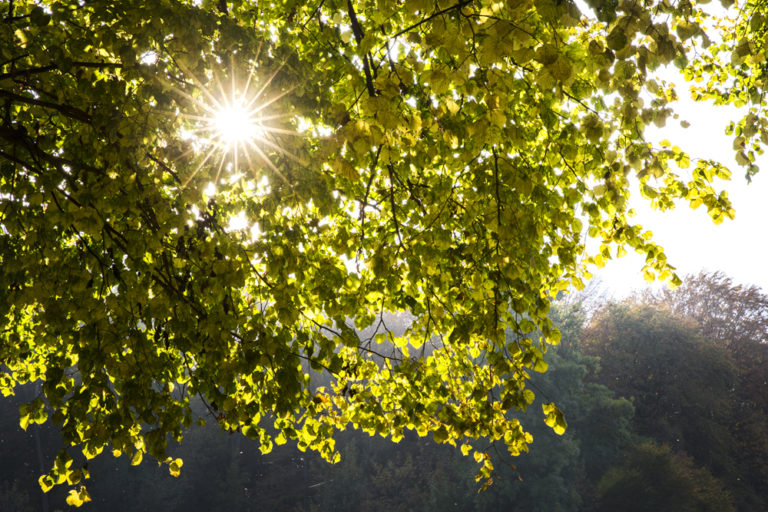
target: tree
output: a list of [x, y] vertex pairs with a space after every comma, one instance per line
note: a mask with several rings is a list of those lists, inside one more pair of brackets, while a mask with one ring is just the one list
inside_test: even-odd
[[[715, 222], [734, 215], [726, 195], [711, 184], [731, 173], [717, 162], [692, 159], [675, 145], [652, 146], [643, 136], [646, 124], [663, 125], [673, 114], [674, 87], [650, 74], [673, 61], [689, 78], [711, 79], [698, 96], [751, 105], [750, 116], [733, 128], [738, 161], [754, 174], [754, 156], [767, 132], [763, 110], [765, 29], [763, 4], [747, 2], [719, 44], [710, 46], [706, 13], [690, 2], [593, 2], [583, 14], [572, 1], [498, 2], [463, 0], [269, 2], [169, 0], [151, 5], [132, 0], [79, 3], [27, 0], [6, 2], [0, 28], [0, 264], [0, 389], [5, 396], [28, 381], [42, 381], [43, 395], [21, 409], [21, 426], [50, 420], [89, 459], [108, 447], [138, 463], [147, 452], [178, 474], [180, 462], [167, 454], [167, 445], [195, 421], [189, 397], [198, 396], [220, 427], [258, 440], [265, 451], [289, 438], [336, 461], [333, 433], [349, 426], [399, 439], [407, 429], [471, 450], [472, 438], [504, 439], [512, 455], [524, 450], [530, 438], [507, 410], [527, 408], [534, 396], [525, 386], [530, 371], [544, 369], [543, 350], [560, 338], [547, 316], [551, 297], [588, 277], [587, 269], [630, 247], [647, 255], [645, 275], [678, 282], [662, 250], [628, 215], [629, 179], [635, 176], [645, 197], [664, 210], [678, 197], [705, 206]], [[70, 504], [89, 498], [81, 482], [87, 475], [64, 450], [40, 485], [71, 484]], [[355, 330], [380, 321], [382, 313], [407, 311], [414, 318], [405, 334], [361, 339]], [[507, 344], [506, 328], [521, 334], [542, 332], [541, 346], [525, 335]], [[548, 406], [548, 422], [559, 431], [565, 426], [559, 410]], [[312, 387], [312, 371], [327, 373], [331, 386]], [[588, 252], [585, 237], [598, 239], [599, 250]], [[391, 336], [393, 349], [376, 343]]]
[[700, 327], [705, 338], [729, 348], [732, 352], [737, 353], [743, 344], [768, 344], [768, 295], [755, 285], [745, 286], [735, 284], [732, 279], [722, 272], [702, 273], [695, 275], [687, 276], [683, 284], [674, 290], [665, 290], [643, 297], [645, 302], [668, 309], [676, 315], [695, 320]]
[[741, 395], [768, 414], [768, 397], [764, 391], [768, 378], [768, 295], [757, 286], [744, 286], [733, 283], [732, 279], [721, 272], [713, 272], [689, 276], [681, 287], [673, 291], [666, 291], [645, 297], [646, 302], [668, 309], [677, 315], [692, 319], [698, 324], [705, 339], [728, 348], [738, 368]]
[[635, 426], [637, 433], [693, 457], [696, 464], [702, 465], [725, 484], [740, 510], [765, 510], [765, 498], [766, 460], [768, 456], [768, 431], [765, 427], [767, 417], [741, 385], [742, 376], [739, 365], [722, 343], [702, 337], [700, 328], [691, 318], [674, 316], [669, 311], [642, 304], [611, 304], [594, 317], [585, 334], [585, 351], [601, 357], [601, 370], [596, 379], [621, 396], [631, 400], [636, 409]]
[[609, 471], [600, 482], [598, 491], [599, 497], [597, 511], [645, 512], [650, 511], [700, 511], [727, 512], [736, 510], [731, 497], [720, 482], [705, 468], [697, 467], [689, 457], [672, 453], [668, 446], [656, 446], [649, 443], [634, 448], [623, 463]]
[[601, 357], [601, 367], [597, 380], [611, 389], [619, 396], [631, 399], [636, 410], [635, 420], [638, 434], [647, 436], [691, 454], [698, 463], [708, 465], [716, 476], [734, 473], [735, 459], [728, 445], [733, 408], [732, 392], [737, 380], [736, 370], [725, 349], [705, 342], [698, 334], [695, 324], [677, 319], [668, 313], [646, 306], [612, 304], [594, 318], [584, 335], [586, 352]]
[[644, 301], [666, 309], [683, 318], [695, 321], [706, 341], [726, 349], [734, 362], [738, 376], [738, 382], [733, 399], [734, 423], [732, 430], [738, 441], [737, 452], [744, 454], [739, 459], [738, 481], [745, 486], [733, 495], [746, 502], [750, 497], [752, 502], [745, 505], [745, 509], [758, 510], [765, 508], [762, 498], [768, 494], [768, 418], [768, 295], [757, 287], [737, 285], [723, 273], [715, 272], [689, 276], [682, 286], [673, 291], [666, 291], [644, 297]]
[[[459, 510], [467, 511], [522, 510], [592, 510], [595, 486], [607, 469], [618, 464], [632, 440], [631, 431], [633, 408], [627, 400], [615, 398], [611, 391], [599, 384], [584, 381], [597, 362], [596, 358], [583, 355], [578, 348], [585, 312], [579, 301], [567, 305], [558, 300], [553, 306], [550, 316], [563, 335], [561, 345], [547, 352], [547, 373], [534, 375], [530, 384], [539, 397], [525, 414], [515, 414], [535, 438], [529, 452], [514, 458], [506, 457], [485, 439], [475, 444], [494, 457], [494, 482], [485, 492], [477, 493], [470, 476], [476, 471], [472, 460], [461, 456], [458, 450], [450, 450], [410, 434], [396, 445], [360, 434], [353, 437], [346, 435], [338, 437], [338, 445], [343, 455], [342, 462], [330, 469], [325, 465], [312, 465], [315, 476], [309, 481], [322, 483], [313, 499], [317, 510], [341, 510], [416, 509], [428, 511]], [[537, 419], [542, 403], [556, 402], [568, 419], [569, 425], [564, 435], [559, 436]], [[515, 335], [509, 331], [510, 341]]]

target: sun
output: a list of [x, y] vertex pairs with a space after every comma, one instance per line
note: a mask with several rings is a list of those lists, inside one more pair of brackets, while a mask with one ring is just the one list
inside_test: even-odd
[[280, 112], [286, 110], [283, 99], [293, 91], [292, 87], [276, 90], [272, 82], [280, 67], [265, 79], [261, 80], [256, 72], [249, 73], [245, 81], [238, 81], [232, 72], [229, 80], [204, 83], [193, 77], [200, 93], [195, 96], [179, 91], [189, 102], [192, 111], [181, 115], [188, 121], [185, 128], [186, 138], [193, 139], [192, 150], [200, 152], [201, 157], [196, 168], [181, 185], [188, 186], [197, 175], [205, 175], [214, 183], [218, 183], [225, 173], [236, 175], [250, 173], [253, 178], [259, 179], [267, 174], [288, 182], [285, 176], [273, 161], [277, 154], [302, 165], [299, 159], [286, 150], [281, 141], [286, 136], [301, 136], [292, 126], [290, 120], [294, 116], [289, 112]]
[[264, 137], [265, 131], [258, 113], [258, 108], [250, 108], [244, 97], [236, 97], [232, 99], [225, 99], [212, 114], [211, 123], [211, 131], [220, 145], [235, 150], [235, 146], [255, 142]]

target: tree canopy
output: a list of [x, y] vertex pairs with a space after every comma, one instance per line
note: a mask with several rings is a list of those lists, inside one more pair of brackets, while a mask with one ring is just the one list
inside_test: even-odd
[[[400, 439], [406, 429], [472, 450], [472, 438], [503, 439], [513, 455], [525, 449], [531, 438], [507, 411], [533, 403], [534, 395], [525, 385], [530, 372], [546, 370], [543, 352], [560, 338], [547, 316], [551, 298], [572, 286], [582, 286], [590, 268], [631, 248], [647, 255], [645, 275], [680, 282], [650, 233], [631, 221], [627, 202], [633, 182], [655, 207], [668, 210], [678, 198], [705, 207], [716, 223], [734, 214], [726, 193], [715, 190], [714, 180], [731, 176], [722, 164], [690, 155], [668, 141], [655, 146], [645, 139], [644, 128], [674, 119], [675, 87], [657, 74], [673, 64], [693, 83], [695, 98], [744, 106], [746, 114], [729, 126], [737, 161], [752, 176], [768, 127], [764, 113], [766, 16], [763, 3], [748, 1], [717, 19], [693, 1], [590, 1], [583, 12], [571, 1], [394, 0], [162, 1], [87, 2], [11, 1], [4, 5], [0, 29], [0, 390], [5, 396], [26, 382], [41, 382], [39, 397], [21, 408], [21, 426], [50, 420], [89, 459], [106, 449], [139, 463], [146, 452], [178, 473], [181, 462], [165, 451], [195, 420], [190, 401], [196, 396], [222, 428], [259, 440], [264, 450], [290, 439], [335, 461], [333, 431], [351, 427]], [[79, 484], [88, 474], [64, 451], [40, 485]], [[545, 421], [560, 433], [566, 422], [554, 404], [544, 404]], [[388, 329], [385, 312], [410, 315], [406, 331]], [[494, 465], [480, 449], [474, 453], [486, 477]], [[71, 504], [88, 499], [83, 487], [72, 488]], [[313, 372], [325, 372], [330, 384], [318, 387]], [[505, 328], [521, 335], [507, 342]]]
[[[634, 429], [640, 436], [671, 447], [674, 451], [691, 457], [725, 485], [738, 510], [765, 510], [768, 450], [768, 409], [765, 398], [767, 382], [765, 366], [768, 346], [763, 340], [766, 319], [757, 320], [767, 298], [757, 288], [737, 285], [720, 272], [687, 277], [685, 284], [671, 292], [642, 295], [621, 303], [609, 303], [595, 312], [583, 334], [585, 352], [600, 357], [599, 369], [589, 379], [607, 386], [619, 396], [630, 400], [635, 408]], [[626, 467], [605, 481], [617, 493], [609, 502], [621, 495], [627, 503], [639, 503], [625, 495], [633, 488], [656, 488], [643, 482], [643, 465], [635, 455], [629, 455]], [[737, 318], [735, 311], [742, 311], [743, 318]], [[713, 504], [718, 500], [702, 497]]]

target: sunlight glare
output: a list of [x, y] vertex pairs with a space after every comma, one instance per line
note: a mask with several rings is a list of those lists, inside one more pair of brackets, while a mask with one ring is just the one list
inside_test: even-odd
[[204, 190], [203, 192], [206, 196], [211, 197], [215, 196], [217, 188], [216, 189], [216, 184], [213, 182], [209, 182], [207, 186]]
[[275, 92], [270, 91], [270, 85], [281, 69], [282, 63], [265, 79], [259, 80], [253, 70], [248, 75], [244, 84], [240, 85], [233, 73], [231, 77], [231, 90], [226, 81], [211, 80], [205, 83], [192, 76], [201, 92], [197, 97], [179, 89], [173, 89], [189, 101], [194, 111], [182, 114], [189, 122], [180, 130], [181, 139], [194, 141], [188, 152], [201, 152], [197, 165], [181, 184], [185, 188], [203, 171], [212, 181], [202, 193], [210, 198], [217, 192], [216, 186], [223, 182], [231, 185], [247, 174], [257, 180], [264, 171], [288, 184], [288, 179], [272, 160], [278, 154], [289, 159], [302, 166], [307, 164], [280, 144], [284, 136], [300, 136], [299, 132], [291, 126], [290, 121], [294, 114], [285, 110], [279, 102], [293, 91], [293, 87], [282, 88]]
[[213, 126], [218, 139], [222, 145], [229, 146], [235, 145], [263, 137], [263, 129], [252, 111], [248, 110], [244, 100], [241, 98], [230, 102], [225, 103], [215, 114], [213, 120]]
[[229, 232], [246, 230], [249, 226], [249, 220], [246, 215], [245, 211], [240, 211], [237, 215], [230, 217], [228, 225], [226, 229]]

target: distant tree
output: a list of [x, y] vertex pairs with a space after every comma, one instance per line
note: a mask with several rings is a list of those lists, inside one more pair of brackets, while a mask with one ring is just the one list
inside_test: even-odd
[[0, 480], [0, 510], [12, 512], [34, 512], [35, 508], [27, 489], [16, 480], [8, 481]]
[[659, 446], [651, 444], [642, 444], [632, 449], [622, 464], [609, 470], [599, 482], [597, 493], [598, 499], [596, 512], [735, 512], [736, 509], [729, 494], [724, 488], [722, 483], [705, 468], [696, 466], [692, 459], [683, 455], [673, 453], [668, 446]]
[[[458, 451], [439, 446], [415, 435], [408, 435], [395, 446], [381, 438], [349, 433], [340, 436], [338, 446], [342, 454], [341, 462], [332, 468], [312, 463], [312, 481], [319, 484], [312, 499], [314, 510], [405, 510], [482, 512], [500, 510], [541, 512], [588, 510], [594, 496], [594, 486], [606, 469], [619, 463], [624, 452], [632, 442], [631, 425], [633, 409], [629, 401], [617, 398], [605, 386], [584, 380], [598, 363], [597, 358], [581, 354], [579, 337], [586, 314], [579, 301], [567, 304], [556, 302], [550, 315], [563, 336], [561, 346], [549, 348], [544, 357], [548, 364], [548, 371], [531, 375], [531, 386], [538, 396], [525, 413], [516, 413], [513, 417], [528, 425], [535, 441], [527, 452], [511, 459], [488, 439], [480, 439], [474, 444], [494, 458], [493, 484], [480, 494], [472, 476], [477, 472], [473, 462], [462, 457]], [[564, 435], [558, 436], [540, 420], [541, 404], [556, 401], [568, 418], [569, 426]], [[508, 332], [508, 341], [513, 342], [516, 334]]]
[[[67, 492], [63, 488], [54, 490], [49, 494], [42, 491], [38, 483], [38, 478], [53, 462], [56, 454], [65, 446], [58, 431], [52, 424], [32, 425], [23, 431], [18, 424], [18, 409], [39, 396], [40, 388], [38, 384], [28, 384], [18, 388], [15, 395], [0, 401], [0, 485], [4, 485], [6, 490], [12, 488], [21, 495], [14, 499], [13, 503], [24, 501], [25, 494], [36, 510], [55, 510], [57, 503], [63, 502]], [[15, 505], [4, 506], [0, 501], [0, 511], [15, 510]]]
[[730, 351], [738, 368], [740, 396], [768, 413], [768, 294], [757, 286], [737, 285], [722, 272], [703, 273], [687, 277], [678, 289], [646, 294], [640, 301], [667, 309], [681, 317], [694, 320], [700, 328], [705, 340], [725, 346]]
[[594, 378], [621, 396], [631, 400], [636, 410], [634, 422], [638, 433], [668, 444], [676, 450], [690, 453], [698, 463], [709, 466], [716, 475], [732, 472], [737, 457], [728, 441], [733, 439], [730, 430], [734, 412], [733, 391], [737, 381], [736, 369], [726, 349], [705, 342], [692, 319], [685, 321], [666, 312], [648, 306], [625, 304], [610, 304], [594, 317], [584, 335], [584, 352], [600, 357], [600, 371]]
[[646, 294], [637, 300], [668, 310], [686, 321], [693, 320], [699, 328], [705, 341], [726, 348], [734, 363], [739, 378], [733, 398], [734, 403], [733, 432], [738, 439], [739, 464], [738, 481], [750, 488], [736, 493], [737, 497], [747, 499], [751, 491], [755, 495], [750, 510], [760, 510], [768, 494], [768, 294], [757, 286], [737, 285], [722, 272], [703, 273], [687, 277], [678, 289]]
[[[529, 452], [512, 459], [497, 455], [494, 483], [490, 488], [470, 499], [467, 495], [467, 489], [452, 483], [472, 473], [467, 463], [455, 462], [456, 476], [440, 484], [441, 493], [435, 503], [440, 505], [428, 510], [495, 511], [499, 510], [544, 512], [590, 510], [597, 481], [608, 468], [620, 462], [623, 454], [633, 442], [632, 428], [633, 408], [628, 400], [616, 397], [613, 391], [601, 384], [587, 381], [587, 376], [594, 372], [599, 364], [597, 358], [581, 353], [581, 340], [584, 318], [592, 307], [584, 308], [580, 301], [565, 302], [557, 301], [551, 312], [553, 322], [563, 334], [561, 345], [547, 349], [545, 356], [548, 366], [547, 372], [531, 375], [531, 386], [538, 396], [525, 413], [513, 415], [529, 425], [534, 441]], [[559, 404], [568, 421], [568, 428], [563, 436], [558, 436], [535, 418], [540, 414], [542, 403], [553, 401]], [[510, 332], [507, 339], [513, 340], [515, 336]], [[493, 447], [488, 447], [489, 453], [494, 453]]]
[[654, 293], [647, 293], [640, 300], [645, 303], [666, 308], [678, 316], [695, 320], [707, 340], [724, 344], [738, 352], [739, 345], [746, 343], [764, 343], [768, 345], [768, 295], [760, 287], [753, 285], [738, 285], [723, 272], [709, 272], [686, 276], [681, 285], [673, 290], [667, 289]]

